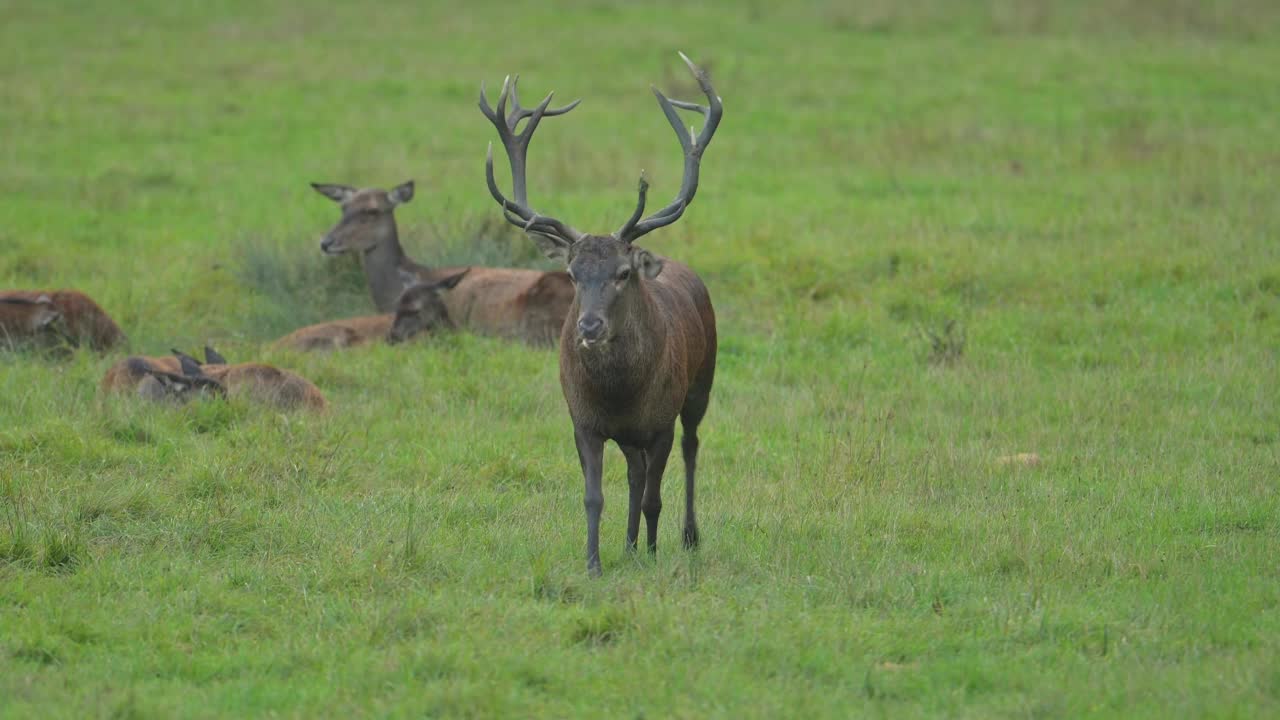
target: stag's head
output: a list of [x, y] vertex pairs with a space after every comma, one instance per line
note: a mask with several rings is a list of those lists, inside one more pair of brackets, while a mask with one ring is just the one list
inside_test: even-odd
[[342, 214], [341, 220], [321, 239], [321, 248], [325, 253], [334, 255], [350, 252], [368, 252], [396, 235], [394, 208], [411, 200], [414, 194], [414, 182], [410, 180], [388, 191], [374, 188], [359, 189], [344, 185], [311, 183], [316, 191], [340, 205]]
[[471, 269], [467, 269], [434, 282], [418, 282], [416, 277], [406, 273], [404, 279], [406, 288], [398, 300], [394, 320], [386, 338], [388, 343], [395, 344], [406, 341], [421, 333], [453, 328], [454, 324], [450, 318], [443, 297], [444, 293], [454, 288]]
[[[661, 274], [663, 261], [632, 243], [643, 235], [677, 221], [696, 195], [701, 157], [720, 123], [723, 109], [707, 74], [681, 53], [681, 57], [696, 79], [708, 101], [706, 106], [667, 98], [658, 88], [652, 88], [658, 103], [680, 142], [685, 158], [682, 184], [673, 202], [649, 216], [643, 218], [649, 184], [641, 173], [636, 209], [620, 229], [608, 235], [585, 234], [556, 219], [533, 210], [528, 203], [525, 185], [525, 162], [529, 140], [542, 117], [566, 113], [578, 103], [549, 111], [550, 94], [534, 109], [521, 108], [515, 94], [518, 79], [505, 81], [495, 110], [490, 107], [482, 84], [479, 107], [497, 130], [511, 164], [515, 201], [506, 198], [498, 188], [493, 172], [492, 145], [486, 160], [486, 178], [491, 195], [503, 209], [506, 219], [529, 234], [548, 257], [564, 262], [574, 283], [578, 316], [574, 319], [578, 344], [587, 349], [608, 342], [626, 314], [629, 301], [643, 284]], [[699, 112], [704, 118], [703, 128], [697, 135], [680, 120], [677, 108]], [[515, 133], [518, 122], [528, 119], [523, 132]], [[513, 104], [510, 115], [505, 111], [508, 97]]]

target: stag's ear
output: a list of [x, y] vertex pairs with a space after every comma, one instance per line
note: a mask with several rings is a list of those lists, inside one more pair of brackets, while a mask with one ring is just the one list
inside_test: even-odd
[[663, 268], [663, 261], [644, 249], [636, 248], [632, 251], [632, 268], [648, 279], [654, 279], [659, 275]]
[[460, 272], [456, 273], [441, 280], [436, 283], [437, 290], [450, 290], [456, 287], [463, 278], [470, 272], [471, 268], [469, 267]]
[[222, 355], [212, 348], [206, 345], [204, 348], [205, 364], [219, 364], [224, 365], [228, 363]]
[[394, 188], [386, 194], [393, 207], [409, 202], [414, 197], [414, 181], [410, 180]]
[[357, 189], [349, 186], [333, 184], [311, 183], [312, 187], [319, 193], [339, 204], [344, 203], [357, 193]]
[[571, 259], [570, 252], [570, 246], [566, 244], [560, 238], [536, 232], [527, 232], [529, 236], [548, 259], [561, 261], [567, 265]]

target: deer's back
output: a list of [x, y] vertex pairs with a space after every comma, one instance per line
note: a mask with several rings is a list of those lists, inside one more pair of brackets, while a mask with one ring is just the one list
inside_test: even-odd
[[[558, 335], [573, 299], [573, 289], [567, 273], [508, 268], [473, 267], [455, 288], [443, 296], [450, 318], [457, 327], [492, 336], [520, 340], [533, 344], [551, 345]], [[426, 280], [457, 273], [463, 268], [438, 268], [432, 270]]]
[[340, 349], [375, 341], [385, 338], [392, 325], [394, 319], [394, 315], [376, 315], [325, 322], [300, 328], [277, 340], [275, 346], [283, 348], [289, 348], [303, 351]]
[[228, 397], [241, 397], [270, 405], [283, 410], [304, 409], [320, 411], [325, 410], [328, 404], [322, 393], [314, 384], [296, 373], [260, 363], [241, 363], [228, 365], [207, 365], [202, 368], [207, 375], [220, 382], [225, 387]]
[[61, 315], [67, 334], [76, 341], [88, 343], [93, 350], [104, 351], [125, 341], [126, 337], [111, 317], [89, 296], [79, 291], [62, 289], [53, 291], [39, 290], [12, 290], [2, 293], [7, 296], [34, 300], [43, 295], [47, 295]]
[[178, 374], [182, 372], [179, 361], [173, 356], [150, 357], [146, 356], [131, 356], [121, 360], [110, 367], [104, 375], [100, 383], [100, 389], [105, 392], [130, 392], [136, 389], [149, 370]]

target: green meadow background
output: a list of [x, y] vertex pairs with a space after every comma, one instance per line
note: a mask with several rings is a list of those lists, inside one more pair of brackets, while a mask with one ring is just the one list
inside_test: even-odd
[[[164, 408], [97, 396], [97, 379], [120, 356], [0, 354], [0, 717], [1237, 717], [1280, 716], [1280, 4], [1262, 0], [707, 2], [256, 2], [0, 2], [0, 287], [83, 289], [123, 325], [135, 354], [212, 344], [233, 360], [266, 360], [310, 376], [334, 406], [329, 416], [286, 415], [235, 402]], [[548, 267], [525, 238], [503, 226], [483, 184], [483, 153], [494, 132], [475, 107], [479, 85], [518, 71], [527, 104], [550, 90], [582, 107], [541, 124], [529, 158], [532, 203], [586, 230], [611, 231], [631, 212], [639, 169], [648, 169], [657, 207], [679, 186], [680, 151], [647, 86], [697, 99], [677, 49], [708, 67], [727, 108], [689, 212], [641, 244], [697, 268], [712, 292], [721, 332], [718, 378], [701, 436], [699, 552], [679, 548], [681, 463], [671, 461], [658, 557], [623, 553], [626, 493], [621, 453], [607, 451], [601, 580], [585, 576], [582, 486], [554, 353], [463, 335], [315, 357], [270, 350], [269, 341], [304, 323], [373, 312], [355, 260], [322, 256], [317, 239], [338, 217], [309, 181], [384, 186], [415, 178], [418, 196], [398, 211], [402, 240], [416, 260]], [[1038, 453], [1035, 467], [1000, 464], [1011, 453]]]

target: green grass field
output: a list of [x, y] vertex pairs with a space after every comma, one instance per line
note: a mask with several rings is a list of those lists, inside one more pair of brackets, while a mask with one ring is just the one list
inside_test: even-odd
[[[97, 397], [97, 378], [118, 357], [0, 355], [0, 717], [1062, 717], [1268, 717], [1280, 712], [1280, 5], [1258, 1], [913, 2], [513, 4], [245, 2], [0, 3], [0, 287], [75, 287], [90, 293], [124, 326], [136, 354], [212, 343], [233, 360], [267, 359], [313, 378], [334, 405], [330, 416], [285, 415], [235, 402], [160, 408]], [[681, 465], [673, 454], [657, 559], [624, 554], [626, 486], [620, 452], [607, 450], [601, 580], [586, 578], [581, 478], [552, 352], [459, 334], [407, 347], [375, 347], [322, 357], [270, 352], [268, 342], [304, 322], [373, 312], [353, 260], [321, 256], [317, 241], [338, 215], [308, 181], [388, 186], [414, 177], [418, 196], [398, 212], [402, 238], [418, 260], [546, 266], [526, 239], [502, 227], [483, 183], [483, 157], [493, 131], [475, 107], [479, 85], [519, 71], [526, 99], [584, 97], [575, 113], [543, 122], [529, 157], [532, 202], [586, 230], [611, 231], [631, 212], [639, 169], [648, 169], [656, 208], [679, 186], [680, 153], [647, 84], [696, 100], [677, 49], [709, 68], [727, 109], [689, 213], [641, 244], [694, 266], [710, 286], [721, 324], [720, 370], [702, 435], [699, 553], [679, 549]], [[1039, 467], [1001, 466], [999, 456], [1037, 452]]]

